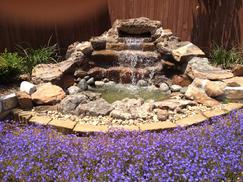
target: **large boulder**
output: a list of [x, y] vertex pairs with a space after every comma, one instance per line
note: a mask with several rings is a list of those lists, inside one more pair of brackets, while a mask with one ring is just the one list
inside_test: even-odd
[[232, 72], [228, 70], [224, 70], [220, 68], [210, 65], [209, 60], [206, 58], [197, 57], [193, 57], [188, 63], [186, 67], [185, 73], [190, 77], [193, 79], [198, 78], [202, 79], [215, 80], [222, 80], [230, 78], [234, 77], [233, 76]]
[[172, 54], [175, 60], [179, 62], [182, 60], [184, 59], [182, 58], [193, 56], [205, 56], [205, 53], [198, 47], [190, 42], [186, 42], [184, 43], [185, 45], [178, 48], [174, 50], [172, 50]]
[[50, 83], [46, 83], [38, 87], [36, 92], [35, 93], [31, 95], [31, 97], [34, 103], [38, 105], [51, 104], [55, 104], [60, 102], [66, 95], [62, 88], [58, 86], [54, 85], [53, 85]]
[[75, 113], [78, 115], [82, 115], [99, 116], [103, 116], [107, 115], [111, 112], [113, 108], [112, 105], [105, 101], [105, 100], [101, 98], [87, 103], [85, 104], [81, 104], [76, 108]]
[[218, 105], [219, 103], [218, 101], [208, 96], [204, 89], [206, 84], [207, 84], [208, 80], [198, 79], [196, 78], [193, 82], [188, 88], [185, 94], [186, 97], [199, 103], [203, 104], [207, 106], [211, 106], [212, 107]]
[[161, 22], [159, 21], [154, 21], [144, 17], [139, 17], [141, 18], [130, 19], [122, 20], [118, 20], [115, 24], [115, 25], [120, 33], [131, 34], [139, 35], [140, 34], [146, 34], [148, 33], [152, 35], [153, 34], [155, 34], [156, 30], [161, 27]]
[[62, 79], [64, 74], [71, 74], [73, 73], [75, 68], [79, 62], [76, 61], [71, 59], [68, 59], [68, 60], [55, 64], [40, 64], [34, 67], [34, 68], [32, 71], [32, 81], [36, 84], [50, 82], [54, 84], [60, 84], [62, 83]]

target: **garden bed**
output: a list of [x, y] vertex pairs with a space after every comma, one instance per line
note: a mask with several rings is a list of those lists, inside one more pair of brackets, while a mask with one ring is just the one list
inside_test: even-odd
[[216, 117], [200, 126], [188, 128], [179, 128], [172, 131], [154, 132], [144, 132], [146, 133], [121, 131], [104, 134], [97, 134], [87, 137], [78, 137], [74, 135], [63, 135], [50, 128], [31, 126], [23, 127], [1, 122], [0, 127], [0, 178], [4, 181], [52, 181], [56, 180], [65, 181], [228, 181], [240, 181], [242, 169], [242, 134], [243, 110], [241, 109], [223, 117]]

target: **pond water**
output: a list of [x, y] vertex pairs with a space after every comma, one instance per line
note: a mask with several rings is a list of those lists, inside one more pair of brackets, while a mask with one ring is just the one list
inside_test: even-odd
[[105, 86], [101, 88], [96, 88], [95, 91], [100, 93], [102, 94], [102, 98], [104, 98], [107, 102], [112, 103], [118, 100], [122, 100], [126, 98], [136, 98], [134, 99], [141, 98], [145, 100], [151, 100], [160, 101], [165, 99], [169, 97], [169, 94], [164, 93], [159, 90], [155, 90], [148, 87], [141, 88], [136, 86], [130, 85], [118, 85], [114, 86]]

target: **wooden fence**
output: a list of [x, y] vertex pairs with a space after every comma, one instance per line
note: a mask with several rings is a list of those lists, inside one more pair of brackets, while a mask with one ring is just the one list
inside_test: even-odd
[[164, 28], [170, 28], [178, 36], [185, 40], [190, 40], [202, 48], [206, 50], [211, 47], [213, 43], [230, 47], [234, 46], [243, 47], [243, 0], [107, 0], [106, 7], [101, 9], [87, 19], [82, 19], [73, 21], [69, 21], [64, 24], [57, 24], [45, 26], [38, 24], [28, 24], [28, 20], [25, 24], [20, 24], [13, 21], [8, 21], [0, 20], [0, 52], [5, 48], [13, 50], [17, 44], [24, 42], [28, 42], [30, 46], [35, 47], [46, 44], [51, 35], [53, 37], [52, 41], [58, 43], [58, 44], [63, 54], [69, 44], [77, 40], [86, 40], [95, 35], [99, 35], [110, 27], [112, 22], [116, 19], [133, 18], [143, 16], [159, 20], [162, 22]]

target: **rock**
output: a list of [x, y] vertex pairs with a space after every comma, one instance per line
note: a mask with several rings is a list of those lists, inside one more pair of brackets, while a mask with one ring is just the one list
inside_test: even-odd
[[108, 78], [104, 78], [103, 81], [105, 83], [109, 82], [109, 79]]
[[182, 87], [178, 85], [172, 85], [170, 88], [172, 92], [179, 92]]
[[89, 85], [94, 85], [95, 83], [95, 81], [93, 77], [91, 78], [87, 81], [88, 86]]
[[87, 81], [90, 79], [90, 76], [88, 75], [83, 78]]
[[210, 65], [208, 59], [206, 58], [194, 57], [188, 62], [185, 73], [190, 77], [193, 79], [198, 78], [202, 79], [215, 80], [222, 80], [226, 79], [231, 78], [233, 77], [233, 73], [232, 75], [231, 71], [225, 70], [223, 70], [220, 68], [215, 67]]
[[119, 51], [110, 50], [106, 50], [107, 49], [103, 50], [95, 51], [92, 53], [91, 59], [93, 63], [94, 62], [95, 65], [101, 67], [117, 66], [118, 62], [118, 55]]
[[181, 95], [182, 94], [185, 94], [188, 88], [189, 87], [182, 87], [180, 90]]
[[60, 86], [52, 85], [51, 83], [47, 83], [38, 87], [36, 92], [31, 95], [33, 102], [37, 104], [37, 105], [54, 104], [59, 103], [66, 95], [62, 88], [58, 87]]
[[78, 93], [82, 90], [77, 86], [72, 86], [67, 89], [67, 90], [70, 95], [73, 95]]
[[125, 43], [121, 43], [120, 42], [116, 43], [107, 43], [106, 48], [106, 49], [110, 50], [114, 50], [119, 51], [128, 49], [127, 48], [127, 47]]
[[169, 117], [169, 112], [166, 110], [157, 109], [156, 111], [157, 119], [160, 121], [166, 121]]
[[243, 77], [234, 77], [233, 78], [222, 80], [228, 85], [226, 86], [233, 87], [243, 87]]
[[167, 38], [161, 37], [155, 41], [157, 42], [156, 47], [159, 53], [160, 52], [162, 54], [172, 54], [172, 51], [177, 49], [178, 48], [183, 46], [187, 44], [186, 43], [180, 42], [179, 38], [174, 36], [171, 36]]
[[89, 103], [89, 100], [87, 96], [81, 93], [80, 94], [70, 95], [63, 99], [59, 105], [58, 108], [59, 111], [65, 114], [73, 114], [75, 113], [75, 109], [76, 109], [78, 105], [87, 103], [88, 101]]
[[168, 84], [164, 83], [161, 83], [159, 88], [162, 92], [166, 92], [170, 90], [170, 86], [169, 88]]
[[16, 108], [18, 103], [16, 94], [15, 93], [6, 95], [0, 97], [0, 112], [3, 112]]
[[90, 42], [86, 41], [84, 42], [80, 42], [82, 43], [76, 42], [69, 46], [67, 51], [66, 56], [67, 59], [71, 57], [75, 57], [80, 56], [81, 53], [87, 56], [91, 54], [93, 50], [93, 49]]
[[172, 78], [172, 84], [181, 86], [182, 87], [186, 87], [188, 86], [192, 83], [192, 79], [186, 75], [174, 75]]
[[100, 98], [100, 99], [86, 103], [87, 104], [80, 104], [76, 109], [75, 113], [78, 115], [82, 115], [99, 116], [103, 116], [107, 115], [111, 112], [113, 108], [112, 105], [105, 101], [104, 99]]
[[16, 94], [19, 106], [20, 106], [20, 108], [25, 110], [25, 109], [29, 110], [32, 109], [33, 105], [31, 97], [28, 93], [24, 92], [17, 92]]
[[161, 83], [165, 83], [169, 86], [173, 85], [172, 84], [171, 80], [165, 76], [163, 75], [155, 75], [154, 79], [152, 81], [154, 85], [159, 87]]
[[153, 106], [153, 102], [149, 103], [144, 103], [143, 100], [139, 99], [124, 99], [121, 101], [117, 101], [112, 104], [113, 108], [114, 108], [112, 112], [110, 114], [111, 117], [118, 119], [127, 120], [132, 119], [136, 119], [140, 118], [144, 119], [148, 118], [152, 110]]
[[84, 90], [82, 91], [88, 90], [88, 85], [86, 80], [84, 79], [80, 80], [80, 82], [78, 83], [78, 87], [82, 90]]
[[86, 95], [90, 101], [97, 100], [97, 99], [101, 98], [101, 93], [99, 93], [88, 91], [83, 91], [82, 94]]
[[106, 71], [104, 68], [94, 67], [96, 68], [93, 68], [88, 71], [88, 75], [90, 75], [90, 76], [95, 78], [96, 80], [100, 80], [105, 77]]
[[190, 84], [185, 94], [186, 97], [204, 105], [213, 107], [219, 104], [219, 102], [209, 97], [206, 93], [204, 89], [205, 86], [208, 81], [209, 80], [205, 80], [196, 78], [191, 85]]
[[102, 87], [106, 84], [102, 81], [95, 81], [95, 86], [98, 87]]
[[91, 44], [94, 50], [102, 50], [106, 49], [106, 42], [105, 38], [101, 36], [102, 37], [94, 37], [90, 39]]
[[227, 99], [238, 100], [242, 100], [243, 98], [243, 87], [226, 87], [224, 90], [225, 96]]
[[20, 85], [20, 90], [21, 92], [25, 92], [30, 95], [34, 93], [36, 90], [37, 89], [35, 85], [29, 82], [25, 81], [23, 81]]
[[75, 84], [75, 79], [73, 75], [68, 74], [64, 74], [62, 77], [62, 80], [60, 86], [64, 89], [66, 89], [71, 86]]
[[163, 101], [157, 102], [154, 103], [156, 109], [157, 108], [164, 110], [174, 110], [179, 108], [183, 109], [181, 108], [186, 108], [188, 106], [193, 106], [197, 104], [194, 101], [181, 99], [168, 99]]
[[147, 81], [143, 80], [139, 80], [137, 83], [138, 86], [140, 87], [144, 87], [148, 86], [148, 85]]
[[177, 48], [179, 49], [172, 50], [172, 54], [175, 60], [179, 62], [182, 61], [183, 58], [191, 56], [205, 56], [205, 53], [198, 47], [190, 42], [186, 42], [184, 46]]
[[234, 66], [232, 70], [232, 72], [234, 75], [235, 76], [243, 76], [243, 65], [242, 64], [238, 64]]
[[24, 74], [22, 74], [19, 76], [19, 80], [22, 81], [31, 81], [31, 75], [28, 73]]
[[137, 35], [142, 34], [155, 34], [156, 30], [161, 27], [161, 22], [159, 21], [154, 21], [144, 17], [140, 17], [142, 18], [129, 19], [125, 20], [118, 20], [115, 25], [117, 28], [119, 33], [122, 34], [133, 34]]
[[206, 84], [204, 89], [205, 89], [206, 94], [210, 97], [218, 97], [224, 95], [224, 90], [226, 86], [227, 85], [223, 82], [219, 81], [208, 81]]
[[74, 71], [75, 66], [79, 63], [78, 62], [71, 59], [68, 59], [68, 60], [55, 64], [40, 64], [34, 67], [34, 68], [32, 71], [32, 81], [36, 84], [50, 82], [54, 84], [60, 84], [62, 79], [63, 75], [67, 73], [71, 73], [71, 75]]
[[85, 78], [83, 77], [87, 76], [87, 72], [81, 69], [79, 69], [74, 72], [74, 76], [77, 78]]

